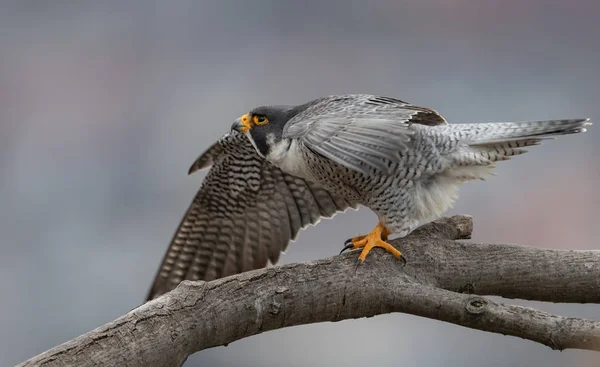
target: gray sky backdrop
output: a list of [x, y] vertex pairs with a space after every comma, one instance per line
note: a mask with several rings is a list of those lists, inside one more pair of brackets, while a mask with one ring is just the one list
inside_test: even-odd
[[[172, 234], [205, 174], [185, 176], [190, 163], [229, 127], [234, 119], [256, 105], [300, 103], [318, 96], [336, 93], [372, 93], [393, 96], [436, 109], [452, 122], [507, 121], [600, 116], [600, 3], [595, 0], [560, 0], [280, 1], [175, 0], [171, 1], [1, 1], [0, 10], [0, 366], [9, 366], [118, 317], [138, 305], [145, 295]], [[363, 365], [394, 366], [598, 366], [599, 354], [579, 351], [556, 352], [528, 341], [482, 332], [397, 313], [368, 319], [303, 326], [267, 333], [193, 355], [185, 366], [359, 366]], [[532, 149], [529, 154], [499, 165], [496, 178], [466, 185], [453, 212], [475, 215], [475, 240], [561, 248], [599, 248], [600, 180], [600, 125], [583, 135], [568, 136]], [[335, 255], [346, 238], [371, 229], [377, 219], [364, 208], [304, 231], [281, 260], [286, 263]], [[519, 302], [566, 315], [600, 318], [599, 305], [553, 305]]]

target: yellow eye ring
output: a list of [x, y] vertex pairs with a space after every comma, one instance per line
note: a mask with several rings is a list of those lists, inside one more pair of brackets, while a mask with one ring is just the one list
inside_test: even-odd
[[258, 115], [254, 115], [253, 117], [253, 121], [255, 125], [264, 125], [268, 123], [270, 121], [264, 116]]

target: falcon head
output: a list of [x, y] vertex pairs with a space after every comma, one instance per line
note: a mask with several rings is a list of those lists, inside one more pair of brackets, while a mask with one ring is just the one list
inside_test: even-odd
[[257, 151], [263, 158], [267, 158], [276, 150], [289, 146], [289, 139], [282, 139], [282, 135], [284, 127], [289, 120], [299, 112], [294, 106], [264, 106], [255, 108], [246, 114], [237, 119], [232, 125], [231, 129], [245, 134]]

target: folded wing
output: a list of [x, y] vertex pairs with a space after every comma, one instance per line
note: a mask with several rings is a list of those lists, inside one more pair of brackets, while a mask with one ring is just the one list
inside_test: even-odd
[[392, 98], [369, 95], [347, 95], [343, 96], [326, 97], [309, 106], [289, 121], [284, 128], [283, 137], [297, 139], [314, 152], [348, 168], [368, 174], [371, 169], [386, 173], [388, 164], [399, 160], [401, 152], [409, 148], [414, 131], [410, 124], [436, 125], [447, 124], [444, 118], [431, 109], [414, 106], [406, 102]]

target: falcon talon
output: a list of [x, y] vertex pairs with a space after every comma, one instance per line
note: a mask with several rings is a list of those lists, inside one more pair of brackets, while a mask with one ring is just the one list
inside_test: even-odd
[[406, 236], [419, 226], [439, 217], [452, 206], [462, 183], [484, 179], [492, 174], [496, 163], [526, 152], [527, 148], [553, 136], [581, 133], [591, 124], [588, 119], [578, 119], [517, 122], [449, 124], [436, 110], [414, 105], [396, 98], [364, 94], [324, 96], [298, 105], [257, 107], [239, 117], [227, 133], [199, 157], [189, 172], [211, 168], [173, 237], [153, 284], [148, 300], [174, 289], [184, 279], [214, 279], [277, 262], [279, 254], [302, 228], [343, 211], [363, 205], [377, 214], [379, 223], [368, 235], [355, 237], [345, 242], [343, 251], [362, 248], [357, 264], [361, 264], [373, 247], [381, 247], [406, 263], [401, 253], [386, 241], [390, 234]]
[[347, 250], [351, 250], [354, 246], [355, 245], [351, 242], [349, 243], [348, 244], [346, 240], [345, 245], [342, 250], [341, 250], [339, 254], [341, 255], [341, 254]]
[[403, 255], [401, 255], [399, 259], [403, 264], [403, 268], [404, 267], [407, 265], [407, 261], [405, 256]]
[[356, 262], [354, 268], [354, 272], [356, 273], [361, 266], [364, 262], [365, 261], [362, 261], [359, 257]]

